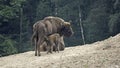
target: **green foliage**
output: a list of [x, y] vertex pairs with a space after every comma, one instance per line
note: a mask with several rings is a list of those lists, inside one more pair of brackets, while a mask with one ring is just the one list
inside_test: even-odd
[[[118, 33], [120, 33], [120, 19], [119, 21], [120, 15], [120, 1], [118, 0], [0, 0], [0, 42], [0, 54], [3, 55], [7, 55], [19, 52], [25, 52], [23, 51], [33, 50], [33, 46], [30, 45], [30, 40], [32, 33], [32, 25], [37, 21], [42, 19], [47, 16], [57, 16], [63, 18], [66, 21], [71, 21], [71, 27], [73, 28], [74, 34], [73, 36], [69, 38], [65, 38], [65, 42], [66, 46], [71, 46], [82, 45], [83, 43], [81, 35], [81, 30], [79, 20], [79, 8], [80, 6], [82, 24], [83, 26], [85, 38], [86, 43], [92, 43], [96, 41], [102, 40], [109, 37], [111, 35], [115, 35]], [[22, 37], [21, 42], [23, 43], [20, 43], [20, 22], [22, 18], [22, 20], [21, 35]], [[57, 15], [56, 14], [57, 11]], [[21, 11], [22, 10], [24, 11]]]
[[86, 40], [88, 43], [98, 41], [96, 40], [101, 40], [107, 37], [108, 35], [108, 25], [107, 27], [108, 19], [108, 15], [109, 14], [105, 13], [106, 12], [101, 9], [97, 8], [94, 9], [92, 9], [88, 17], [85, 21], [84, 23], [85, 31]]
[[[39, 1], [39, 4], [37, 6], [36, 12], [37, 10], [36, 14], [37, 18], [36, 16], [36, 20], [42, 19], [47, 16], [50, 16], [51, 14], [50, 2], [45, 0], [41, 1]], [[48, 9], [45, 9], [46, 8]], [[41, 13], [41, 11], [42, 11], [42, 12]]]
[[1, 35], [0, 36], [0, 56], [3, 56], [17, 53], [17, 49], [15, 48], [16, 42], [8, 38]]
[[20, 10], [21, 4], [26, 0], [11, 0], [10, 2], [6, 0], [3, 2], [6, 3], [8, 2], [10, 4], [6, 5], [8, 4], [1, 4], [0, 7], [1, 11], [0, 9], [0, 15], [4, 17], [10, 19], [8, 18], [12, 19], [10, 18], [15, 18], [17, 16], [16, 12], [19, 12], [19, 8]]
[[110, 19], [108, 24], [109, 26], [109, 31], [111, 34], [115, 34], [118, 33], [119, 29], [118, 29], [120, 26], [120, 13], [115, 13], [117, 14], [110, 15]]
[[11, 7], [7, 6], [2, 7], [5, 8], [0, 11], [0, 15], [5, 17], [6, 18], [14, 17], [13, 11]]
[[11, 0], [10, 4], [14, 6], [21, 7], [22, 3], [23, 3], [27, 0]]

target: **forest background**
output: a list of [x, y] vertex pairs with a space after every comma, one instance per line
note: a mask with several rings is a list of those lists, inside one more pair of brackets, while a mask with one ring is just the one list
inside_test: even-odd
[[72, 26], [74, 33], [74, 35], [73, 36], [69, 38], [65, 38], [65, 43], [66, 47], [71, 46], [83, 45], [84, 44], [83, 42], [80, 24], [80, 18], [81, 20], [81, 21], [83, 29], [83, 33], [85, 38], [84, 40], [86, 44], [89, 44], [94, 42], [103, 40], [111, 36], [113, 36], [119, 33], [120, 31], [120, 1], [118, 0], [0, 0], [0, 56], [4, 56], [12, 54], [19, 53], [31, 50], [35, 49], [33, 48], [35, 47], [31, 45], [31, 41], [30, 40], [32, 33], [32, 25], [39, 20], [40, 20], [47, 16], [56, 16], [60, 17], [66, 21], [71, 21]]

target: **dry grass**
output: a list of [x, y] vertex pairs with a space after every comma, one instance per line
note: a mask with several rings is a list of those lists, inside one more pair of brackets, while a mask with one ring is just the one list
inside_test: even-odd
[[103, 41], [99, 41], [92, 44], [88, 44], [84, 46], [79, 46], [66, 48], [65, 50], [60, 52], [61, 53], [46, 54], [46, 52], [42, 52], [42, 56], [38, 57], [34, 56], [34, 52], [32, 51], [27, 52], [19, 54], [11, 55], [12, 56], [1, 57], [0, 60], [0, 68], [120, 68], [120, 53], [119, 55], [120, 51], [120, 34], [119, 34], [114, 37], [110, 37], [110, 38]]

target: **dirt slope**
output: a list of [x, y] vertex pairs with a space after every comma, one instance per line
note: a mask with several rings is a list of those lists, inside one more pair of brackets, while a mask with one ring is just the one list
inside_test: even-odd
[[95, 43], [91, 44], [87, 44], [84, 46], [79, 46], [66, 48], [65, 50], [60, 52], [61, 53], [46, 54], [46, 52], [42, 52], [42, 56], [38, 57], [34, 56], [34, 52], [32, 51], [27, 52], [19, 54], [12, 55], [4, 57], [1, 57], [0, 60], [0, 68], [120, 68], [120, 34], [119, 34], [114, 37], [110, 37], [110, 38], [103, 41], [99, 41]]

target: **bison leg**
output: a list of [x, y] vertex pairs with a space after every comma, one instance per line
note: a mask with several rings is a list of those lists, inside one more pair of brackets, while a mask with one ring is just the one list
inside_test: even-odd
[[54, 52], [53, 51], [53, 45], [51, 45], [50, 48], [50, 53]]
[[47, 55], [50, 51], [50, 47], [48, 43], [47, 46]]
[[41, 56], [40, 51], [40, 47], [38, 47], [38, 56]]
[[66, 48], [65, 47], [63, 36], [60, 38], [60, 41], [59, 50], [62, 51]]
[[32, 36], [31, 41], [34, 41], [35, 49], [34, 47], [35, 51], [35, 56], [37, 56], [37, 39], [35, 31]]
[[59, 47], [60, 45], [58, 41], [57, 48], [59, 54]]
[[[58, 39], [57, 44], [57, 49], [59, 54], [60, 48], [61, 43], [60, 45], [61, 39]], [[64, 46], [64, 42], [63, 40], [63, 44]]]
[[37, 56], [37, 45], [35, 45], [35, 56]]
[[41, 56], [40, 50], [40, 46], [38, 44], [38, 56]]
[[36, 39], [34, 39], [35, 45], [35, 56], [37, 56], [37, 44], [35, 43], [37, 43]]
[[55, 53], [57, 50], [59, 54], [59, 44], [60, 46], [59, 42], [60, 44], [60, 39], [58, 37], [55, 42]]
[[40, 37], [37, 43], [37, 44], [38, 56], [41, 56], [40, 52], [40, 48], [41, 42]]
[[52, 46], [54, 47], [52, 47], [56, 53], [57, 50], [56, 47], [56, 43], [55, 42]]

